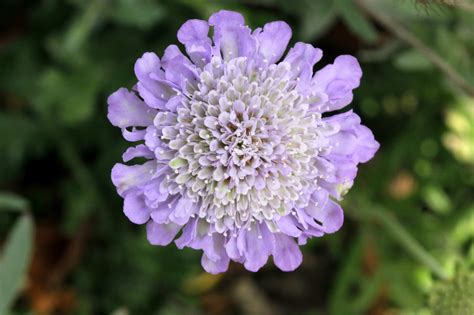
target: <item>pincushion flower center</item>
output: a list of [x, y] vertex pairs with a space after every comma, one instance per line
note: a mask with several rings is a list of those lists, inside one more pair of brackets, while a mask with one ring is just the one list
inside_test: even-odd
[[169, 146], [176, 150], [176, 156], [181, 162], [175, 168], [175, 177], [168, 179], [178, 185], [178, 191], [197, 201], [202, 201], [200, 216], [211, 222], [224, 222], [226, 217], [231, 217], [228, 228], [243, 226], [255, 221], [272, 220], [275, 216], [289, 214], [296, 205], [306, 204], [314, 182], [317, 175], [316, 167], [309, 161], [318, 155], [317, 140], [317, 128], [320, 117], [308, 113], [308, 105], [305, 98], [294, 89], [298, 80], [287, 77], [289, 64], [284, 63], [276, 64], [258, 71], [242, 57], [226, 62], [214, 58], [200, 73], [200, 82], [188, 94], [177, 111], [178, 128], [171, 135]]

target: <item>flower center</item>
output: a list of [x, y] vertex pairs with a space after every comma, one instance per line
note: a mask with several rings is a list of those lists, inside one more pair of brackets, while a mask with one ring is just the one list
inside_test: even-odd
[[311, 194], [316, 188], [319, 174], [314, 162], [324, 144], [318, 130], [322, 123], [320, 115], [310, 112], [307, 98], [295, 90], [296, 80], [288, 76], [290, 64], [282, 63], [257, 70], [242, 56], [225, 63], [215, 57], [200, 73], [200, 82], [187, 94], [177, 112], [177, 125], [163, 129], [164, 139], [175, 154], [169, 165], [175, 170], [175, 175], [168, 178], [169, 186], [177, 185], [177, 191], [200, 203], [199, 216], [215, 224], [217, 230], [225, 231], [237, 227], [242, 227], [255, 221], [270, 221], [307, 204]]

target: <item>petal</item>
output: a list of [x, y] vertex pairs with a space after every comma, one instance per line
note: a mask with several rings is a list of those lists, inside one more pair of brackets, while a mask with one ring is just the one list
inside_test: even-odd
[[199, 219], [195, 218], [196, 219], [191, 219], [185, 226], [183, 229], [182, 234], [175, 242], [176, 246], [180, 249], [181, 249], [188, 245], [196, 239], [197, 233], [197, 228], [198, 224], [197, 224]]
[[375, 154], [379, 150], [380, 144], [376, 141], [372, 132], [370, 129], [360, 124], [355, 130], [358, 140], [358, 144], [357, 148], [354, 153], [354, 156], [357, 161], [361, 163], [364, 163], [370, 160]]
[[168, 193], [163, 193], [159, 190], [159, 186], [164, 178], [158, 178], [152, 180], [144, 186], [143, 191], [144, 194], [147, 199], [150, 203], [151, 206], [157, 206], [157, 203], [159, 203], [163, 202], [167, 200], [169, 195]]
[[151, 73], [160, 73], [161, 69], [161, 63], [159, 57], [154, 53], [150, 52], [146, 52], [136, 61], [134, 69], [136, 77], [140, 80], [148, 80]]
[[213, 26], [217, 29], [221, 28], [224, 25], [232, 24], [235, 25], [244, 25], [245, 21], [243, 16], [240, 13], [232, 11], [225, 10], [221, 10], [211, 15], [209, 19], [209, 25]]
[[242, 254], [239, 250], [237, 244], [237, 237], [232, 236], [228, 241], [225, 246], [227, 255], [233, 260], [239, 262], [243, 263], [244, 262], [244, 258]]
[[149, 220], [150, 216], [150, 210], [145, 203], [142, 195], [136, 193], [132, 193], [126, 195], [124, 199], [124, 212], [130, 221], [136, 224], [144, 224]]
[[170, 216], [170, 220], [180, 225], [183, 225], [187, 223], [191, 215], [195, 212], [197, 204], [195, 203], [190, 199], [185, 197], [181, 197], [178, 202], [176, 206]]
[[112, 125], [123, 128], [134, 126], [147, 126], [151, 124], [156, 113], [156, 111], [151, 109], [133, 93], [124, 88], [121, 88], [108, 97], [108, 114], [107, 116]]
[[132, 131], [128, 131], [126, 128], [122, 128], [122, 135], [127, 141], [134, 142], [143, 140], [145, 136], [146, 132], [146, 130], [138, 130], [134, 128], [132, 128]]
[[256, 39], [252, 36], [249, 28], [245, 26], [229, 26], [221, 29], [221, 38], [219, 39], [220, 45], [220, 49], [222, 53], [223, 59], [227, 61], [237, 57], [252, 57], [256, 50], [257, 43]]
[[207, 255], [203, 253], [201, 260], [201, 264], [203, 267], [205, 271], [211, 274], [216, 274], [221, 273], [227, 271], [229, 263], [230, 260], [228, 256], [225, 256], [217, 260], [213, 260], [209, 259]]
[[287, 215], [282, 217], [281, 217], [276, 223], [279, 229], [285, 234], [291, 236], [296, 237], [300, 236], [302, 232], [301, 230], [297, 228], [297, 223], [291, 215]]
[[290, 64], [292, 69], [295, 73], [299, 74], [302, 68], [307, 65], [312, 68], [322, 57], [322, 50], [314, 47], [310, 44], [303, 43], [298, 41], [293, 48], [291, 48], [287, 55], [284, 59], [284, 61]]
[[302, 254], [299, 247], [293, 238], [283, 234], [278, 233], [274, 235], [275, 239], [275, 243], [273, 251], [273, 259], [276, 266], [281, 270], [286, 272], [293, 271], [301, 265], [302, 261]]
[[370, 129], [360, 124], [361, 121], [359, 116], [351, 111], [331, 116], [323, 120], [327, 123], [336, 126], [340, 131], [329, 138], [334, 145], [330, 155], [337, 154], [347, 156], [351, 158], [354, 163], [365, 163], [373, 157], [380, 145], [374, 138], [373, 134]]
[[154, 153], [150, 150], [145, 145], [141, 144], [139, 146], [133, 147], [128, 148], [126, 151], [122, 156], [123, 161], [126, 162], [138, 157], [143, 157], [148, 159], [152, 159], [154, 157]]
[[322, 230], [326, 233], [333, 233], [340, 229], [343, 223], [344, 219], [344, 214], [342, 209], [340, 205], [335, 202], [329, 199], [324, 208], [319, 208], [314, 217], [320, 222], [322, 223]]
[[340, 109], [347, 105], [351, 102], [353, 97], [352, 90], [358, 87], [360, 83], [360, 79], [362, 75], [362, 71], [356, 58], [348, 55], [343, 55], [336, 58], [333, 64], [328, 65], [316, 72], [312, 80], [315, 90], [325, 92], [328, 96], [329, 100], [327, 104], [325, 110], [332, 111]]
[[[293, 79], [298, 79], [297, 90], [302, 93], [307, 94], [310, 92], [314, 92], [311, 88], [311, 79], [313, 76], [313, 68], [316, 62], [320, 60], [322, 56], [322, 52], [320, 49], [316, 48], [309, 44], [298, 42], [289, 52], [283, 61], [291, 64], [291, 71], [292, 75], [290, 77]], [[321, 95], [316, 99], [325, 99], [325, 95], [321, 93]]]
[[243, 242], [241, 241], [238, 245], [242, 246], [244, 244], [245, 247], [241, 249], [244, 254], [245, 258], [244, 266], [248, 270], [254, 272], [258, 271], [262, 267], [264, 266], [267, 261], [269, 256], [272, 252], [274, 240], [273, 234], [269, 231], [265, 224], [255, 224], [249, 232], [247, 229], [242, 229], [241, 234], [238, 238], [243, 238]]
[[173, 84], [182, 91], [186, 91], [187, 84], [195, 85], [199, 76], [198, 71], [195, 65], [193, 65], [187, 57], [183, 55], [175, 45], [170, 45], [165, 51], [162, 61], [163, 67], [165, 70], [165, 79]]
[[291, 29], [288, 24], [282, 21], [276, 21], [269, 23], [265, 24], [262, 32], [258, 34], [257, 38], [258, 42], [258, 51], [260, 55], [267, 59], [270, 64], [274, 63], [280, 59], [285, 51], [292, 34]]
[[195, 19], [191, 19], [186, 22], [182, 25], [178, 31], [177, 35], [178, 39], [182, 44], [186, 45], [186, 44], [198, 41], [210, 41], [209, 37], [208, 39], [209, 27], [207, 21]]
[[182, 25], [178, 32], [178, 40], [185, 45], [186, 51], [188, 55], [195, 64], [202, 67], [210, 61], [212, 52], [211, 45], [211, 41], [208, 36], [209, 30], [209, 26], [207, 22], [202, 20], [193, 19], [186, 22]]
[[118, 192], [122, 197], [129, 190], [137, 186], [142, 185], [150, 180], [154, 171], [156, 167], [156, 163], [152, 160], [141, 165], [137, 165], [129, 166], [119, 163], [115, 164], [112, 170], [112, 182], [116, 187]]
[[174, 94], [172, 88], [164, 81], [165, 75], [164, 71], [161, 68], [161, 63], [159, 58], [153, 53], [144, 53], [142, 57], [137, 60], [134, 67], [135, 73], [139, 81], [136, 87], [140, 95], [148, 106], [155, 108], [162, 109], [169, 97]]
[[165, 106], [167, 110], [171, 111], [172, 112], [176, 112], [176, 109], [180, 106], [181, 106], [183, 99], [183, 97], [179, 95], [175, 96], [174, 96], [169, 99]]
[[256, 38], [252, 36], [251, 31], [248, 27], [244, 25], [244, 19], [242, 15], [236, 12], [222, 10], [210, 16], [209, 23], [210, 25], [214, 26], [214, 33], [213, 38], [215, 46], [222, 54], [224, 60], [230, 60], [237, 57], [243, 57], [241, 56], [251, 57], [255, 52], [257, 44]]
[[173, 209], [169, 207], [170, 202], [167, 199], [167, 201], [159, 203], [153, 210], [154, 210], [151, 214], [151, 219], [156, 223], [160, 224], [169, 223], [169, 215], [171, 214], [172, 210]]
[[162, 224], [158, 224], [153, 221], [149, 221], [146, 227], [147, 233], [147, 238], [151, 245], [159, 245], [164, 246], [169, 244], [174, 238], [182, 227], [174, 223]]

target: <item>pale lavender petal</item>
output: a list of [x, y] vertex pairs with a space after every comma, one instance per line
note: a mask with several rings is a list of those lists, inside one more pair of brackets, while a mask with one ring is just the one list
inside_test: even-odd
[[156, 245], [165, 246], [172, 242], [172, 241], [180, 230], [181, 226], [173, 223], [163, 224], [158, 224], [153, 221], [149, 221], [146, 226], [147, 234], [147, 238], [151, 245]]
[[285, 51], [292, 34], [291, 29], [288, 24], [282, 21], [276, 21], [265, 24], [262, 32], [257, 35], [258, 45], [258, 50], [259, 54], [263, 56], [268, 62], [270, 64], [274, 63], [280, 59]]
[[289, 216], [282, 216], [276, 223], [279, 229], [285, 234], [290, 236], [297, 237], [301, 235], [302, 231], [297, 228], [298, 224], [293, 217]]
[[110, 122], [115, 126], [123, 128], [134, 126], [146, 126], [150, 124], [156, 114], [156, 111], [151, 109], [133, 93], [124, 88], [121, 88], [108, 97], [108, 114], [107, 116]]
[[232, 11], [224, 10], [219, 10], [221, 11], [215, 13], [210, 16], [209, 21], [209, 25], [213, 25], [217, 30], [225, 25], [244, 25], [245, 21], [243, 16], [240, 13]]
[[344, 216], [343, 211], [340, 205], [331, 200], [329, 200], [324, 208], [320, 208], [318, 212], [316, 213], [315, 218], [322, 223], [322, 229], [327, 233], [333, 233], [340, 229], [342, 225], [344, 220]]
[[136, 224], [144, 224], [149, 220], [150, 216], [150, 210], [145, 203], [142, 195], [136, 193], [132, 193], [126, 195], [124, 199], [124, 214], [128, 217], [130, 221]]
[[272, 252], [274, 242], [275, 242], [273, 233], [272, 235], [269, 231], [265, 224], [257, 224], [250, 231], [243, 229], [239, 238], [243, 238], [241, 246], [241, 251], [244, 253], [245, 259], [244, 265], [246, 269], [250, 271], [255, 272], [265, 265], [267, 261], [269, 256]]
[[134, 128], [132, 128], [132, 131], [130, 131], [125, 128], [122, 129], [122, 134], [124, 138], [128, 141], [133, 142], [140, 141], [144, 139], [146, 131], [144, 130], [138, 130]]
[[208, 38], [209, 28], [207, 21], [195, 19], [191, 19], [186, 22], [182, 25], [178, 31], [177, 36], [178, 39], [182, 44], [187, 45], [188, 43], [192, 43], [202, 41], [206, 41], [210, 43], [210, 39]]
[[[174, 94], [172, 88], [163, 81], [165, 74], [163, 70], [161, 70], [161, 63], [159, 58], [153, 53], [145, 53], [142, 57], [137, 60], [135, 64], [135, 74], [139, 81], [136, 86], [137, 89], [140, 95], [148, 106], [153, 108], [162, 109], [169, 97]], [[161, 81], [156, 81], [157, 77], [161, 79]]]
[[209, 30], [209, 26], [207, 21], [199, 20], [189, 20], [182, 25], [178, 32], [178, 40], [185, 45], [186, 51], [188, 55], [194, 63], [200, 67], [202, 67], [210, 61], [212, 52], [211, 41], [208, 36]]
[[298, 245], [293, 238], [286, 235], [279, 233], [274, 234], [275, 240], [273, 252], [273, 259], [276, 266], [283, 271], [287, 272], [292, 271], [299, 267], [302, 262], [302, 254], [300, 250]]
[[154, 170], [157, 164], [153, 161], [149, 161], [142, 165], [137, 165], [129, 166], [119, 163], [115, 164], [112, 170], [112, 182], [116, 187], [118, 192], [122, 197], [129, 189], [134, 188], [147, 182], [151, 179]]
[[189, 221], [189, 219], [194, 212], [197, 206], [191, 199], [185, 197], [181, 197], [183, 198], [180, 198], [175, 207], [171, 215], [170, 216], [170, 220], [180, 225], [184, 225], [185, 223]]
[[177, 239], [175, 241], [176, 246], [180, 249], [181, 249], [190, 244], [196, 239], [197, 235], [197, 231], [198, 219], [191, 219], [185, 226], [183, 229], [182, 235]]
[[213, 260], [209, 259], [207, 255], [203, 253], [201, 260], [201, 264], [203, 267], [205, 271], [211, 274], [216, 274], [221, 273], [227, 271], [229, 263], [230, 260], [228, 256], [226, 256], [222, 257], [217, 260]]
[[128, 148], [124, 154], [122, 156], [123, 161], [126, 162], [138, 157], [143, 157], [149, 159], [153, 158], [154, 155], [153, 152], [148, 149], [145, 145], [141, 144], [139, 146], [133, 147]]
[[332, 111], [340, 109], [347, 105], [352, 101], [353, 95], [352, 90], [359, 86], [362, 73], [359, 63], [355, 57], [348, 55], [343, 55], [336, 58], [333, 64], [328, 65], [316, 72], [312, 80], [314, 87], [316, 90], [325, 92], [328, 96], [329, 100], [324, 109], [328, 111]]

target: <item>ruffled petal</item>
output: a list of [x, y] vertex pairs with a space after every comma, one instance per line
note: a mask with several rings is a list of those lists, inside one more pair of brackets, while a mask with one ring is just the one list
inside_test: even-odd
[[153, 152], [146, 147], [145, 145], [141, 144], [139, 146], [133, 147], [128, 148], [124, 154], [122, 156], [123, 161], [126, 162], [138, 157], [141, 157], [149, 159], [153, 158], [154, 156]]
[[194, 63], [199, 66], [202, 67], [210, 61], [212, 52], [211, 45], [211, 41], [208, 36], [209, 30], [209, 26], [207, 22], [208, 21], [193, 19], [184, 23], [178, 31], [177, 37], [180, 42], [185, 45], [186, 51], [189, 56]]
[[153, 53], [144, 53], [142, 57], [137, 60], [135, 64], [135, 73], [139, 81], [136, 86], [137, 89], [140, 95], [144, 100], [147, 105], [153, 108], [162, 109], [164, 105], [171, 96], [175, 94], [170, 85], [165, 83], [165, 74], [161, 67], [162, 65], [159, 58]]
[[337, 125], [339, 132], [333, 135], [329, 139], [333, 145], [331, 152], [332, 156], [337, 154], [349, 157], [355, 163], [364, 163], [371, 159], [374, 156], [380, 145], [375, 139], [371, 130], [361, 124], [360, 117], [351, 110], [350, 111], [332, 116], [325, 119], [325, 122], [333, 125]]
[[181, 236], [176, 240], [175, 241], [176, 246], [180, 249], [182, 249], [186, 246], [187, 246], [196, 239], [197, 235], [198, 218], [194, 218], [189, 221], [183, 229]]
[[233, 236], [229, 238], [229, 239], [225, 246], [226, 252], [229, 257], [234, 261], [242, 263], [245, 259], [238, 247], [237, 242], [237, 237]]
[[243, 253], [245, 257], [244, 265], [247, 270], [255, 272], [265, 265], [268, 259], [269, 255], [271, 255], [273, 249], [273, 245], [275, 241], [274, 236], [268, 229], [265, 224], [257, 224], [252, 227], [250, 231], [246, 229], [242, 229], [238, 238], [238, 247]]
[[202, 245], [203, 253], [202, 260], [201, 260], [203, 268], [208, 272], [213, 274], [223, 272], [227, 270], [229, 262], [229, 258], [224, 248], [225, 238], [220, 234], [215, 233], [210, 236], [206, 235], [203, 239]]
[[322, 223], [322, 230], [326, 233], [333, 233], [339, 230], [343, 223], [344, 219], [344, 214], [342, 209], [340, 205], [335, 202], [329, 199], [324, 208], [319, 208], [317, 212], [313, 215], [315, 219]]
[[206, 41], [210, 42], [210, 39], [208, 38], [209, 28], [207, 21], [195, 19], [191, 19], [186, 22], [182, 25], [178, 31], [177, 36], [178, 40], [183, 44], [186, 45], [190, 43], [202, 41]]
[[221, 273], [227, 271], [229, 264], [230, 260], [228, 256], [225, 256], [216, 260], [213, 260], [209, 259], [207, 255], [203, 253], [201, 260], [201, 264], [206, 272], [207, 272], [211, 274], [216, 274]]
[[213, 38], [215, 46], [222, 54], [223, 60], [230, 60], [237, 57], [250, 57], [254, 55], [257, 47], [257, 40], [252, 36], [251, 31], [248, 27], [244, 25], [244, 19], [241, 14], [230, 11], [222, 10], [210, 16], [209, 23], [210, 25], [214, 26], [214, 34]]
[[258, 51], [261, 56], [267, 60], [269, 64], [277, 62], [282, 56], [285, 50], [292, 35], [291, 29], [287, 23], [282, 21], [277, 21], [265, 24], [262, 32], [257, 35], [258, 45]]
[[158, 224], [153, 221], [149, 221], [146, 226], [147, 234], [147, 238], [150, 244], [164, 246], [169, 244], [174, 238], [180, 230], [181, 226], [173, 223], [163, 224]]
[[108, 101], [108, 114], [107, 116], [110, 122], [115, 126], [123, 128], [134, 126], [146, 126], [153, 122], [153, 119], [156, 114], [156, 111], [151, 109], [133, 93], [128, 91], [126, 88], [121, 88], [109, 96]]
[[189, 221], [189, 219], [194, 213], [196, 209], [197, 204], [192, 201], [191, 199], [185, 197], [181, 197], [177, 204], [170, 216], [170, 220], [180, 225], [183, 225]]
[[156, 167], [156, 163], [152, 160], [141, 165], [137, 165], [129, 166], [119, 163], [115, 164], [112, 170], [112, 176], [111, 176], [113, 184], [116, 186], [118, 192], [122, 197], [129, 189], [142, 185], [150, 180], [154, 171]]
[[150, 218], [150, 209], [146, 205], [144, 201], [143, 195], [136, 193], [130, 193], [125, 196], [124, 201], [124, 212], [130, 221], [136, 224], [143, 224], [147, 222]]
[[131, 132], [125, 128], [122, 128], [122, 135], [127, 141], [134, 142], [143, 140], [145, 136], [146, 130], [139, 130], [133, 127]]
[[313, 85], [316, 90], [325, 92], [328, 96], [328, 101], [323, 108], [324, 110], [329, 111], [338, 110], [349, 104], [352, 100], [353, 96], [352, 90], [359, 86], [362, 73], [359, 63], [355, 57], [348, 55], [341, 55], [335, 59], [334, 63], [326, 66], [320, 70], [316, 72], [312, 80]]
[[288, 215], [281, 217], [276, 223], [279, 229], [285, 234], [290, 236], [297, 237], [301, 235], [302, 231], [297, 227], [298, 225], [294, 218], [289, 215]]
[[283, 61], [289, 63], [291, 66], [291, 70], [296, 76], [300, 74], [301, 70], [306, 66], [312, 68], [322, 57], [322, 50], [314, 47], [310, 44], [299, 42], [297, 42], [293, 48], [292, 47]]
[[211, 15], [209, 19], [209, 25], [213, 26], [215, 27], [217, 32], [224, 26], [227, 25], [244, 25], [245, 21], [243, 16], [240, 13], [232, 11], [225, 10], [221, 10]]
[[281, 270], [286, 272], [293, 271], [301, 265], [302, 261], [302, 254], [300, 250], [298, 245], [293, 238], [286, 235], [279, 233], [274, 234], [275, 240], [273, 252], [273, 259], [276, 266]]

